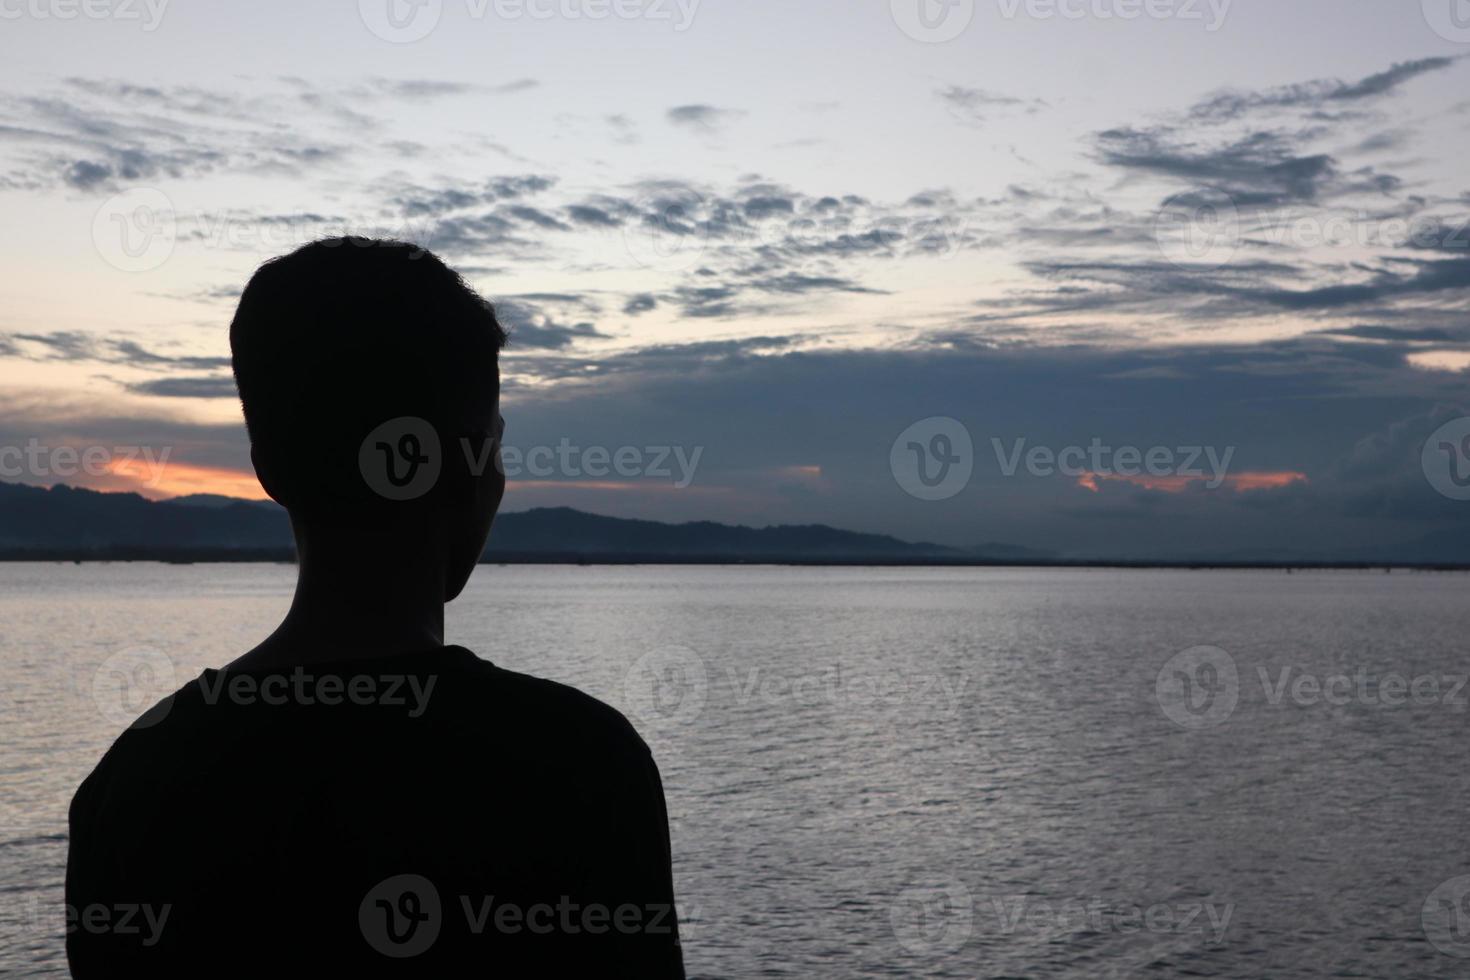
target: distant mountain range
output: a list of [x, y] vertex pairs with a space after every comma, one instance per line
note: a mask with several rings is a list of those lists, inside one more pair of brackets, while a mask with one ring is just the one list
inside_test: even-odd
[[[813, 525], [754, 528], [707, 522], [673, 524], [599, 516], [566, 507], [500, 514], [483, 559], [494, 562], [666, 562], [893, 563], [1043, 562], [1055, 557], [1045, 552], [995, 543], [968, 550]], [[215, 560], [291, 560], [294, 550], [285, 511], [274, 503], [199, 494], [157, 502], [130, 493], [103, 493], [60, 485], [49, 489], [0, 482], [0, 558]]]
[[[1021, 546], [993, 543], [961, 548], [813, 525], [750, 527], [707, 522], [675, 524], [600, 516], [565, 507], [500, 514], [483, 560], [508, 563], [770, 563], [783, 564], [1231, 566], [1379, 566], [1470, 567], [1470, 542], [1463, 534], [1432, 534], [1392, 547], [1348, 548], [1327, 555], [1286, 550], [1159, 556], [1067, 556]], [[275, 503], [200, 494], [157, 502], [129, 493], [103, 493], [60, 485], [50, 489], [0, 482], [0, 560], [293, 561], [294, 548], [287, 516]]]

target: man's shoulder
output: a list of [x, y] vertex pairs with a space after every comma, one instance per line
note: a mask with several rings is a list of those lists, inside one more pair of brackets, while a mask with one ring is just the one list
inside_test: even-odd
[[131, 796], [150, 783], [166, 786], [240, 763], [269, 762], [267, 757], [322, 734], [338, 747], [346, 742], [370, 751], [374, 738], [405, 746], [452, 739], [522, 745], [545, 757], [557, 754], [603, 764], [646, 765], [652, 759], [646, 743], [623, 713], [597, 698], [567, 684], [503, 668], [462, 649], [456, 657], [425, 662], [346, 663], [271, 672], [206, 671], [148, 709], [118, 737], [77, 792], [74, 807], [99, 802], [109, 787], [125, 782]]
[[620, 711], [595, 697], [567, 684], [493, 666], [495, 688], [502, 699], [519, 706], [519, 713], [533, 720], [534, 727], [564, 726], [572, 736], [601, 742], [606, 746], [625, 748], [647, 756], [650, 750], [629, 719]]

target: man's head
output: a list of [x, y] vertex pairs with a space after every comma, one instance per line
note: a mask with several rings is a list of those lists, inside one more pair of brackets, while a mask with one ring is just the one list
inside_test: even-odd
[[267, 492], [290, 511], [297, 529], [323, 527], [446, 550], [448, 599], [459, 592], [477, 560], [505, 484], [498, 468], [498, 354], [507, 339], [490, 306], [434, 255], [408, 243], [344, 237], [316, 242], [261, 266], [243, 292], [230, 332], [234, 372], [252, 445], [252, 460]]

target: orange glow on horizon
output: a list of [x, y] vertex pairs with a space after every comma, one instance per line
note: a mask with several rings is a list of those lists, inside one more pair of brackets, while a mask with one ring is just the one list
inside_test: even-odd
[[253, 472], [167, 461], [153, 464], [140, 459], [115, 459], [107, 464], [108, 475], [123, 482], [116, 489], [122, 492], [134, 492], [150, 499], [158, 500], [195, 494], [210, 494], [250, 500], [264, 500], [269, 499]]
[[[1127, 476], [1087, 472], [1077, 479], [1077, 485], [1094, 493], [1100, 492], [1100, 482], [1116, 482], [1167, 493], [1183, 493], [1193, 485], [1211, 482], [1208, 478], [1193, 476], [1159, 476], [1147, 475]], [[1250, 472], [1227, 475], [1219, 486], [1238, 492], [1281, 489], [1295, 484], [1310, 482], [1304, 473], [1290, 471], [1272, 472]]]

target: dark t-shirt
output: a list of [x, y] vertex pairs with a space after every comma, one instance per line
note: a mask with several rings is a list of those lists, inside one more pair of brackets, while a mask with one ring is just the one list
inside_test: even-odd
[[408, 656], [255, 672], [206, 671], [125, 731], [79, 789], [72, 804], [67, 889], [69, 958], [75, 976], [214, 976], [269, 971], [288, 977], [330, 967], [334, 975], [683, 977], [671, 880], [667, 819], [659, 774], [645, 744], [619, 712], [571, 688], [498, 668], [460, 647]]

